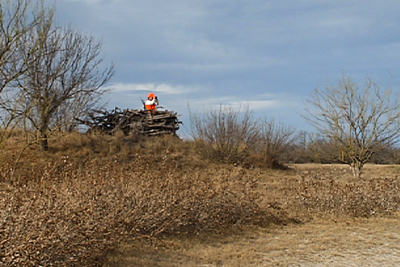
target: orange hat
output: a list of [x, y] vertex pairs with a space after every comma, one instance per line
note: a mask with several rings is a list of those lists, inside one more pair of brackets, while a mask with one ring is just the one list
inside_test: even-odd
[[148, 98], [152, 98], [150, 97], [154, 98], [157, 96], [153, 93], [150, 93], [148, 96]]

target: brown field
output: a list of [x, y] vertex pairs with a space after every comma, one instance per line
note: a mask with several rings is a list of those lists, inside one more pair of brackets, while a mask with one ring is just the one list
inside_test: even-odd
[[[288, 217], [299, 219], [292, 222], [272, 224], [265, 227], [256, 226], [230, 229], [223, 233], [199, 233], [192, 235], [163, 236], [158, 239], [143, 241], [129, 241], [122, 244], [109, 256], [107, 266], [213, 266], [382, 266], [398, 266], [400, 259], [400, 232], [399, 193], [398, 193], [400, 166], [388, 165], [367, 165], [364, 180], [360, 181], [353, 178], [348, 167], [343, 165], [302, 164], [290, 166], [292, 170], [282, 171], [270, 170], [260, 175], [260, 190], [264, 192], [263, 201], [271, 206], [272, 201], [287, 213]], [[336, 202], [344, 197], [356, 203], [337, 203], [331, 207], [324, 202], [335, 199], [334, 191], [323, 183], [330, 183], [333, 179], [335, 183], [340, 184]], [[297, 193], [304, 194], [306, 185], [312, 187], [311, 199], [317, 203], [310, 203], [310, 200], [299, 200]], [[359, 193], [344, 192], [344, 188], [351, 186], [359, 189]], [[390, 197], [398, 199], [390, 205]], [[306, 202], [309, 210], [304, 210]], [[303, 192], [297, 192], [300, 187]], [[361, 202], [358, 198], [365, 198]]]
[[400, 165], [367, 165], [364, 177], [355, 180], [347, 166], [311, 164], [292, 165], [286, 170], [274, 170], [260, 167], [220, 164], [202, 159], [196, 152], [192, 143], [169, 138], [153, 139], [145, 141], [133, 136], [116, 135], [112, 137], [76, 134], [56, 137], [51, 143], [51, 150], [45, 153], [35, 146], [24, 148], [19, 136], [13, 137], [1, 153], [0, 188], [0, 263], [5, 266], [219, 266], [395, 266], [400, 260], [399, 210], [400, 204]]

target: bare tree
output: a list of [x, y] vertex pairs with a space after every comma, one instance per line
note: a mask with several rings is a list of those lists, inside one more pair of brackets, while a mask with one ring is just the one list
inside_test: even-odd
[[36, 36], [37, 38], [28, 40], [32, 45], [26, 47], [25, 45], [29, 37], [29, 33], [38, 25], [39, 21], [49, 14], [44, 9], [40, 10], [36, 10], [28, 15], [28, 11], [31, 6], [31, 1], [27, 0], [18, 0], [14, 1], [6, 0], [1, 0], [0, 3], [0, 93], [7, 87], [9, 83], [13, 81], [25, 73], [28, 67], [30, 59], [30, 55], [37, 50], [37, 45], [43, 37], [41, 36]]
[[0, 104], [1, 108], [0, 113], [0, 125], [1, 129], [0, 136], [0, 144], [3, 145], [19, 122], [22, 119], [20, 111], [16, 106], [7, 101], [13, 99], [18, 102], [23, 99], [16, 100], [14, 99], [17, 94], [10, 85], [27, 72], [30, 62], [31, 56], [37, 49], [39, 43], [43, 40], [43, 36], [38, 35], [33, 39], [30, 32], [47, 16], [52, 16], [54, 8], [49, 10], [43, 9], [34, 9], [30, 0], [0, 0]]
[[52, 129], [57, 129], [64, 132], [71, 132], [78, 129], [81, 124], [77, 119], [78, 118], [82, 119], [87, 117], [89, 113], [93, 111], [93, 109], [100, 110], [104, 109], [104, 106], [99, 106], [100, 99], [97, 94], [95, 99], [91, 94], [80, 94], [74, 98], [66, 101], [59, 107], [54, 115], [54, 118], [50, 127]]
[[[113, 64], [109, 67], [103, 67], [101, 58], [99, 58], [101, 50], [101, 44], [92, 37], [82, 34], [68, 27], [55, 26], [54, 17], [50, 15], [41, 18], [38, 24], [30, 31], [30, 35], [24, 47], [28, 50], [30, 45], [35, 45], [36, 49], [32, 54], [24, 53], [25, 60], [30, 61], [25, 73], [10, 86], [18, 94], [13, 94], [13, 98], [8, 98], [8, 102], [18, 107], [20, 114], [29, 121], [31, 125], [37, 132], [37, 140], [44, 150], [48, 150], [48, 134], [55, 129], [68, 128], [74, 123], [74, 119], [82, 114], [88, 107], [97, 102], [105, 91], [102, 87], [109, 81], [114, 72]], [[37, 44], [33, 41], [41, 36], [41, 41]]]
[[352, 82], [350, 78], [344, 77], [337, 86], [329, 86], [324, 90], [317, 89], [312, 93], [312, 98], [308, 101], [311, 105], [304, 117], [313, 125], [314, 125], [320, 134], [330, 142], [323, 142], [330, 145], [330, 154], [340, 162], [349, 164], [353, 167], [354, 175], [358, 177], [362, 174], [363, 167], [370, 159], [374, 154], [392, 145], [397, 142], [400, 136], [400, 110], [399, 95], [394, 93], [391, 88], [383, 89], [372, 80], [367, 78], [366, 83], [364, 87]]

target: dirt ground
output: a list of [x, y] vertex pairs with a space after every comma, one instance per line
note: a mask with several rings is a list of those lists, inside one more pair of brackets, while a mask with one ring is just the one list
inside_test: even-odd
[[[139, 266], [146, 267], [178, 267], [182, 266], [189, 267], [201, 266], [206, 267], [229, 267], [284, 266], [288, 267], [325, 266], [400, 266], [400, 213], [378, 218], [343, 218], [339, 219], [315, 218], [302, 224], [274, 225], [264, 228], [254, 227], [243, 230], [236, 230], [224, 235], [210, 234], [202, 234], [195, 236], [186, 236], [168, 237], [151, 241], [138, 240], [123, 244], [111, 254], [105, 267]], [[380, 176], [383, 172], [381, 167], [369, 167], [369, 175]], [[390, 175], [398, 175], [400, 169], [396, 167], [385, 168], [385, 176], [389, 175], [387, 170], [391, 171]], [[305, 171], [306, 175], [309, 171], [311, 166], [301, 166]], [[329, 166], [336, 174], [338, 167]], [[272, 180], [270, 186], [277, 182]]]

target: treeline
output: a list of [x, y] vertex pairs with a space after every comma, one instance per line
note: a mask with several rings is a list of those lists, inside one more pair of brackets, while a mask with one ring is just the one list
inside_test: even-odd
[[[336, 147], [332, 145], [332, 140], [325, 139], [321, 137], [316, 137], [316, 134], [303, 131], [299, 131], [289, 146], [289, 149], [284, 152], [287, 163], [316, 163], [329, 164], [338, 163], [351, 164], [351, 161], [348, 157], [346, 160], [346, 154], [341, 151], [340, 145]], [[381, 150], [373, 154], [371, 159], [367, 162], [377, 164], [400, 164], [400, 147], [396, 145], [392, 145]]]
[[355, 177], [361, 177], [365, 163], [373, 162], [383, 164], [398, 163], [398, 142], [400, 138], [400, 93], [392, 89], [390, 84], [387, 88], [383, 88], [368, 77], [365, 84], [354, 83], [349, 77], [344, 76], [337, 85], [329, 85], [323, 90], [318, 88], [313, 91], [309, 100], [303, 118], [312, 125], [315, 133], [309, 133], [301, 132], [296, 135], [294, 130], [281, 124], [277, 124], [272, 120], [256, 121], [252, 119], [249, 111], [244, 112], [240, 119], [239, 113], [230, 108], [210, 111], [206, 114], [195, 116], [192, 120], [194, 127], [194, 138], [205, 143], [204, 147], [200, 147], [206, 155], [231, 161], [241, 157], [249, 152], [264, 158], [269, 162], [295, 162], [342, 163], [351, 165]]
[[[348, 151], [342, 144], [321, 135], [304, 131], [298, 131], [293, 127], [282, 122], [277, 121], [273, 118], [255, 118], [249, 109], [233, 108], [229, 106], [220, 106], [220, 108], [193, 115], [191, 119], [191, 135], [195, 141], [196, 149], [203, 157], [216, 162], [239, 164], [256, 167], [261, 166], [275, 168], [284, 168], [289, 163], [341, 163], [351, 165], [352, 161]], [[368, 162], [379, 164], [400, 164], [400, 148], [394, 144], [374, 152]]]

